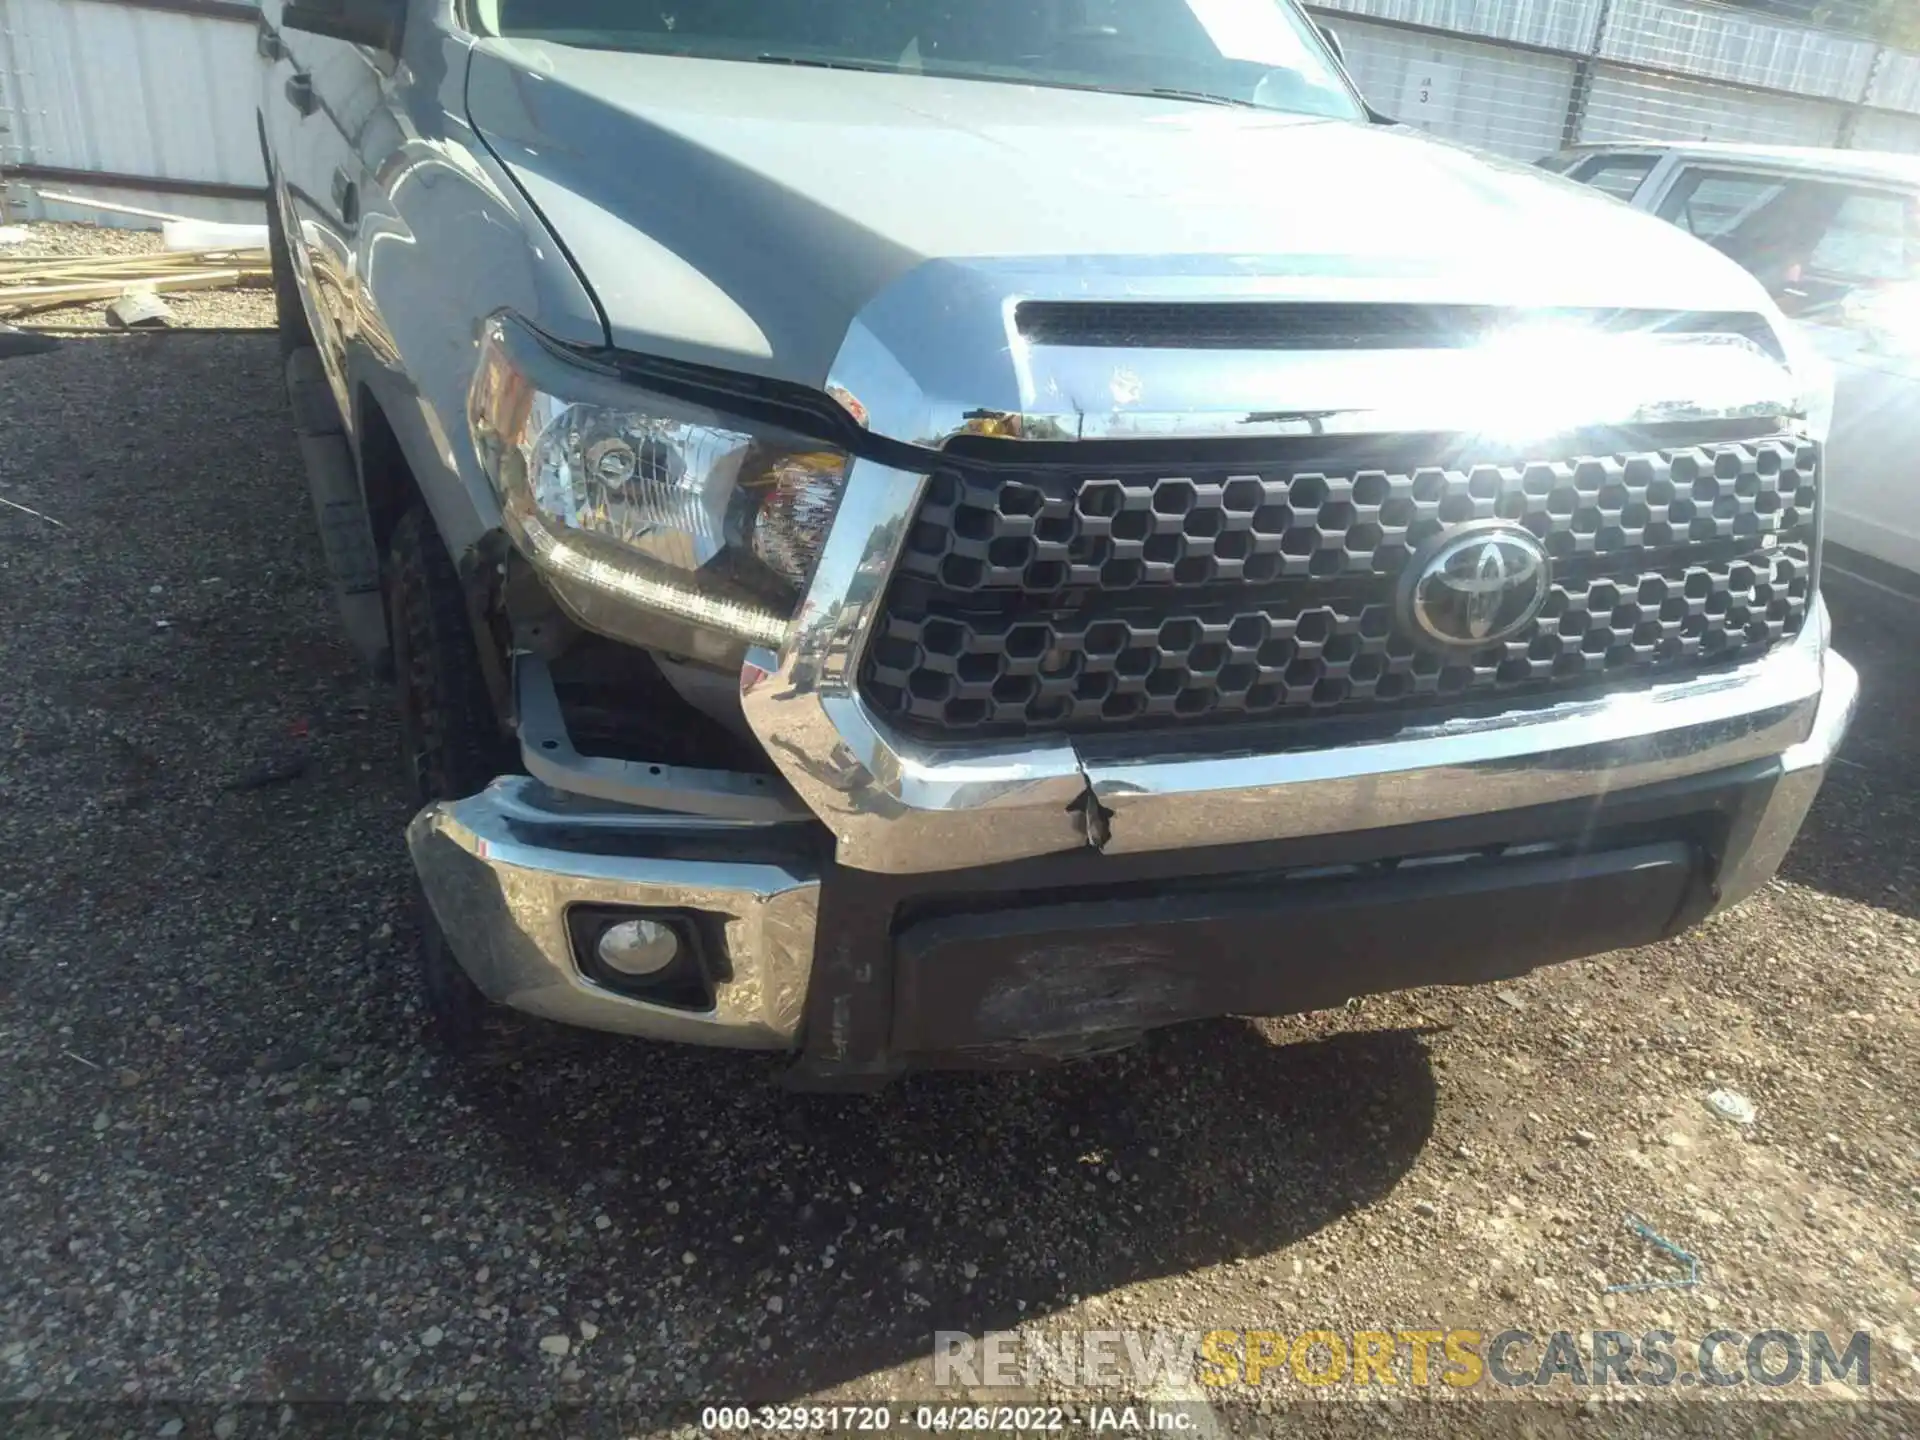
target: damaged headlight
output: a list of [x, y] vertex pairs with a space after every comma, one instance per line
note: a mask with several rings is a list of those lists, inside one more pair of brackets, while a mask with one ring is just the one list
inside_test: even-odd
[[498, 316], [485, 327], [468, 417], [477, 452], [499, 496], [508, 533], [579, 621], [603, 633], [715, 662], [731, 661], [746, 644], [780, 646], [838, 507], [848, 464], [847, 454], [800, 436], [635, 387], [609, 372], [557, 353], [519, 322]]

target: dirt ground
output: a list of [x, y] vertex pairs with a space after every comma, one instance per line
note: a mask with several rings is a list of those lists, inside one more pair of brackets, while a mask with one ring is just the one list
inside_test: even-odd
[[[1204, 1429], [1467, 1434], [1510, 1422], [1537, 1433], [1909, 1432], [1920, 1293], [1920, 1021], [1920, 660], [1897, 614], [1836, 602], [1836, 640], [1866, 676], [1859, 723], [1783, 876], [1752, 903], [1679, 940], [1479, 990], [1427, 990], [1281, 1022], [1190, 1025], [1108, 1059], [1034, 1075], [918, 1077], [863, 1100], [796, 1099], [774, 1089], [775, 1061], [582, 1037], [543, 1038], [518, 1066], [462, 1071], [426, 1046], [409, 963], [406, 803], [388, 697], [357, 672], [336, 628], [267, 334], [92, 338], [0, 371], [0, 500], [0, 533], [0, 1402], [76, 1432], [225, 1433], [288, 1400], [405, 1401], [482, 1434], [617, 1401], [648, 1430], [718, 1402], [929, 1397], [933, 1331], [1474, 1329], [1872, 1332], [1872, 1405], [1818, 1406], [1809, 1390], [1668, 1391], [1573, 1394], [1565, 1404], [1463, 1406], [1455, 1394], [1377, 1390], [1359, 1407], [1287, 1383], [1191, 1404]], [[1698, 1287], [1609, 1294], [1608, 1286], [1679, 1273], [1676, 1262], [1626, 1227], [1629, 1211], [1701, 1263]], [[1705, 1108], [1718, 1087], [1749, 1097], [1758, 1119], [1742, 1128]]]

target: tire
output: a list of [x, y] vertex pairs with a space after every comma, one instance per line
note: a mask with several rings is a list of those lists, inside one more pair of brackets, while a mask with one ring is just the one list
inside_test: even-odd
[[[415, 504], [394, 528], [387, 569], [387, 592], [394, 670], [404, 756], [420, 804], [473, 795], [498, 775], [514, 768], [512, 750], [501, 734], [483, 676], [458, 574], [425, 508]], [[437, 1039], [455, 1054], [472, 1054], [507, 1036], [508, 1012], [488, 1001], [457, 961], [424, 895], [416, 884], [415, 913], [423, 996]]]
[[288, 243], [284, 230], [277, 198], [270, 188], [267, 204], [268, 246], [280, 350], [283, 356], [292, 354], [294, 350], [313, 345], [314, 340], [299, 293]]
[[416, 878], [414, 885], [415, 940], [421, 990], [434, 1043], [448, 1054], [465, 1061], [510, 1052], [517, 1031], [512, 1012], [491, 1002], [461, 967], [431, 909], [423, 889]]
[[483, 675], [460, 578], [424, 506], [416, 504], [396, 524], [390, 544], [387, 571], [387, 598], [403, 744], [420, 803], [471, 796], [504, 771], [514, 768], [512, 751], [501, 731]]

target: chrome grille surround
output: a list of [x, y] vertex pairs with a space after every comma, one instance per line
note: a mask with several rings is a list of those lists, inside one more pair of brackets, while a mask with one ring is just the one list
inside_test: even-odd
[[[1383, 711], [1379, 726], [1244, 727], [1175, 754], [1151, 731], [1145, 744], [1098, 748], [1057, 728], [997, 742], [968, 731], [926, 739], [880, 713], [865, 693], [864, 666], [930, 474], [969, 436], [993, 437], [1016, 466], [1063, 445], [1108, 446], [1130, 458], [1316, 437], [1368, 437], [1383, 444], [1449, 430], [1508, 436], [1596, 427], [1801, 426], [1817, 442], [1832, 420], [1826, 369], [1798, 331], [1773, 325], [1777, 346], [1726, 334], [1662, 339], [1650, 347], [1559, 334], [1547, 345], [1284, 351], [1057, 345], [1019, 335], [1015, 312], [1025, 300], [1343, 302], [1357, 298], [1423, 304], [1467, 293], [1465, 277], [1448, 274], [1443, 295], [1425, 278], [1303, 271], [1294, 257], [1142, 255], [922, 264], [885, 288], [855, 319], [827, 372], [827, 391], [887, 452], [854, 459], [838, 516], [786, 641], [748, 656], [739, 678], [745, 720], [796, 792], [835, 835], [839, 864], [898, 875], [1087, 850], [1121, 854], [1354, 832], [1609, 793], [1777, 758], [1808, 783], [1782, 789], [1758, 824], [1770, 837], [1722, 888], [1737, 897], [1772, 867], [1812, 793], [1852, 702], [1852, 674], [1813, 619], [1776, 649], [1622, 688], [1579, 689], [1522, 703]], [[1531, 311], [1545, 304], [1614, 304], [1597, 269], [1535, 273], [1494, 266], [1471, 282], [1473, 299]], [[1684, 307], [1706, 302], [1703, 286], [1650, 273], [1633, 277], [1635, 304]]]
[[[1050, 455], [995, 464], [1003, 445], [960, 451], [930, 478], [861, 668], [862, 691], [879, 716], [911, 733], [956, 738], [1350, 712], [1487, 696], [1593, 688], [1762, 652], [1798, 633], [1809, 608], [1818, 447], [1797, 433], [1654, 448], [1624, 446], [1548, 459], [1470, 459], [1448, 438], [1341, 441], [1313, 453], [1290, 441], [1282, 456], [1118, 463]], [[1527, 527], [1554, 558], [1554, 584], [1540, 619], [1503, 643], [1461, 653], [1421, 646], [1395, 616], [1393, 586], [1415, 549], [1459, 524], [1499, 518]]]

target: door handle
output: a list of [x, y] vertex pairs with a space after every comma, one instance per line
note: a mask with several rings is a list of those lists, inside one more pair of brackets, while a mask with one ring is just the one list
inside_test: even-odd
[[337, 167], [333, 170], [331, 190], [337, 214], [348, 229], [356, 226], [359, 216], [358, 186], [343, 168]]
[[317, 104], [311, 76], [303, 72], [296, 72], [285, 82], [285, 93], [289, 101], [303, 117], [312, 115]]

